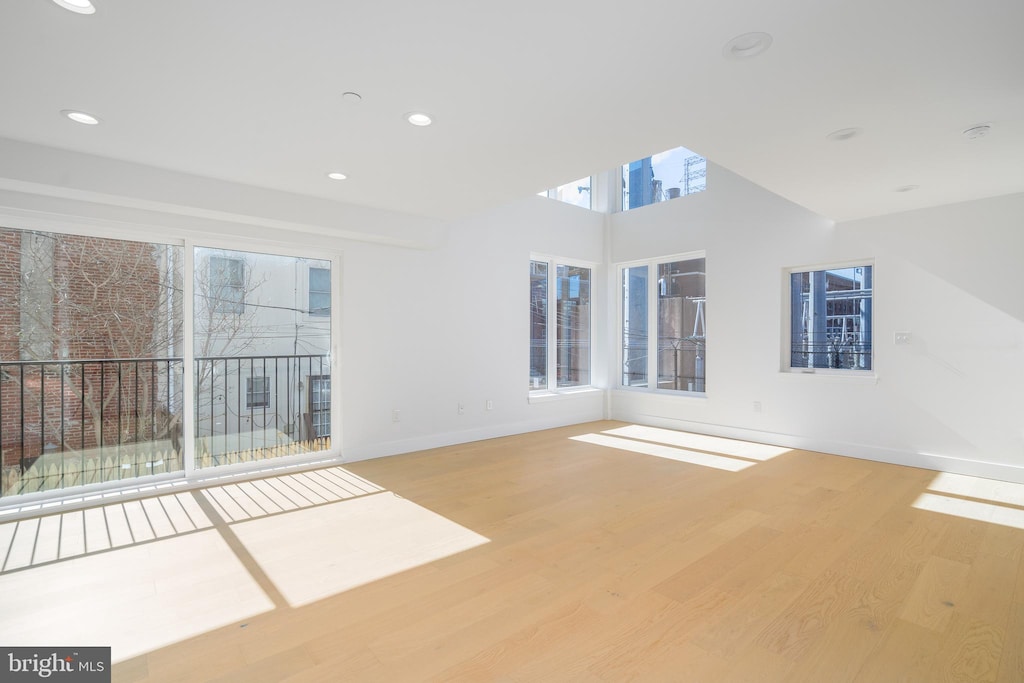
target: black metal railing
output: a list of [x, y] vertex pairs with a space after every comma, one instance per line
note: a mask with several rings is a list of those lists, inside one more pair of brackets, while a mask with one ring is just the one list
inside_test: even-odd
[[[183, 470], [183, 359], [175, 357], [83, 360], [0, 361], [0, 497], [97, 483]], [[327, 448], [330, 436], [330, 366], [326, 355], [293, 355], [196, 358], [194, 370], [195, 467], [204, 467]], [[309, 393], [314, 382], [316, 396]]]
[[276, 449], [295, 443], [307, 444], [311, 450], [320, 450], [323, 444], [316, 441], [329, 438], [329, 404], [325, 405], [310, 393], [316, 381], [318, 393], [322, 393], [325, 381], [329, 385], [330, 370], [329, 359], [324, 355], [305, 355], [198, 357], [195, 364], [195, 419], [197, 439], [197, 466], [204, 467], [230, 463], [237, 452]]
[[871, 343], [849, 342], [829, 342], [813, 344], [805, 342], [792, 343], [791, 348], [791, 368], [818, 368], [871, 370]]

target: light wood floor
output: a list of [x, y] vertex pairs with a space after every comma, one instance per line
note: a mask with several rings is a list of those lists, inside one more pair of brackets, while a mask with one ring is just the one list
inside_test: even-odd
[[[309, 535], [326, 553], [353, 545], [342, 522], [325, 520], [324, 513], [355, 508], [356, 501], [401, 501], [402, 511], [383, 510], [384, 515], [425, 515], [401, 546], [435, 553], [427, 563], [295, 606], [295, 596], [344, 576], [347, 568], [294, 548], [260, 555], [258, 535], [210, 511], [228, 545], [274, 605], [240, 621], [167, 645], [114, 665], [114, 681], [497, 681], [862, 682], [1024, 681], [1024, 530], [1011, 525], [1024, 516], [1024, 499], [1013, 485], [1001, 485], [989, 497], [985, 483], [955, 477], [937, 485], [934, 472], [806, 452], [761, 453], [705, 439], [692, 455], [666, 445], [667, 435], [653, 431], [599, 443], [569, 438], [623, 428], [622, 423], [600, 422], [347, 465], [345, 469], [379, 488], [316, 506], [316, 517], [274, 515], [275, 523], [295, 519], [291, 542]], [[212, 568], [196, 565], [174, 590], [202, 581]], [[285, 586], [277, 567], [300, 554], [303, 558]], [[1002, 521], [997, 524], [922, 508], [928, 507]], [[381, 527], [367, 530], [371, 537], [389, 533]]]

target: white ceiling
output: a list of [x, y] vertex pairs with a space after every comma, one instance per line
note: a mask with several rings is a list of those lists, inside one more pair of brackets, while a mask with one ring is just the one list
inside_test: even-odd
[[[443, 218], [467, 215], [680, 144], [825, 217], [843, 220], [1024, 190], [1024, 3], [1019, 0], [721, 0], [717, 1], [523, 0], [506, 3], [470, 0], [348, 2], [336, 0], [93, 0], [99, 11], [90, 16], [70, 13], [49, 0], [3, 0], [0, 11], [0, 137], [309, 196]], [[775, 41], [765, 54], [749, 60], [726, 59], [721, 52], [728, 39], [750, 31], [768, 31]], [[101, 116], [102, 126], [81, 126], [59, 116], [62, 109], [81, 109]], [[411, 109], [429, 112], [437, 121], [430, 128], [413, 128], [402, 117]], [[839, 143], [825, 139], [829, 131], [860, 126], [864, 135]], [[985, 138], [967, 141], [961, 131], [983, 122], [993, 127]], [[350, 175], [343, 183], [324, 177], [332, 169]], [[342, 100], [345, 90], [362, 94], [359, 105]], [[894, 192], [905, 184], [921, 186], [913, 192]]]

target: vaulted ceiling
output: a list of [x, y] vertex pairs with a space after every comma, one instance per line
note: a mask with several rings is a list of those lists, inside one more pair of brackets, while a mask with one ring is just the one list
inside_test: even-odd
[[[722, 1], [520, 0], [506, 4], [472, 0], [348, 2], [333, 0], [244, 1], [240, 0], [95, 0], [95, 15], [73, 14], [50, 0], [0, 2], [0, 137], [307, 196], [442, 218], [471, 214], [679, 144], [827, 218], [843, 220], [1024, 190], [1024, 3], [1017, 0]], [[766, 32], [773, 38], [770, 48], [756, 57], [739, 58], [722, 51], [730, 39], [749, 32]], [[73, 123], [59, 113], [68, 109], [90, 112], [102, 120], [96, 127]], [[410, 110], [430, 113], [434, 125], [418, 129], [403, 119]], [[850, 127], [860, 134], [836, 142], [827, 135]], [[970, 139], [964, 130], [989, 125], [988, 135]], [[325, 177], [332, 170], [349, 176], [338, 183]]]

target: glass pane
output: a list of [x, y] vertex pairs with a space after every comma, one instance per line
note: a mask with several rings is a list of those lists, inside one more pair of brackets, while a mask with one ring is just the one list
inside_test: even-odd
[[183, 248], [176, 246], [0, 228], [0, 446], [3, 454], [1, 496], [60, 489], [182, 470], [181, 445], [182, 414], [181, 303]]
[[623, 211], [704, 191], [706, 187], [706, 159], [682, 146], [626, 164], [622, 167], [623, 183]]
[[559, 186], [542, 193], [544, 196], [577, 206], [589, 209], [592, 207], [591, 193], [591, 177], [590, 176], [568, 183]]
[[647, 386], [648, 344], [647, 312], [648, 308], [648, 266], [638, 266], [623, 269], [622, 313], [623, 317], [622, 344], [623, 373], [622, 378], [622, 386]]
[[[310, 320], [304, 294], [295, 284], [305, 271], [324, 270], [330, 292], [330, 261], [237, 251], [195, 248], [194, 314], [196, 467], [208, 467], [318, 451], [330, 448], [329, 421], [313, 415], [313, 378], [330, 381], [330, 304], [324, 314]], [[226, 281], [238, 291], [232, 307], [223, 306]]]
[[815, 271], [791, 273], [791, 367], [871, 370], [872, 286], [873, 269], [871, 265]]
[[705, 258], [658, 264], [658, 388], [683, 391], [702, 392], [706, 390], [704, 369], [706, 357], [705, 286]]
[[590, 384], [590, 269], [558, 264], [555, 297], [557, 308], [557, 387], [585, 386]]
[[548, 266], [545, 262], [531, 261], [530, 268], [530, 390], [546, 389], [548, 385], [547, 372], [547, 276]]

